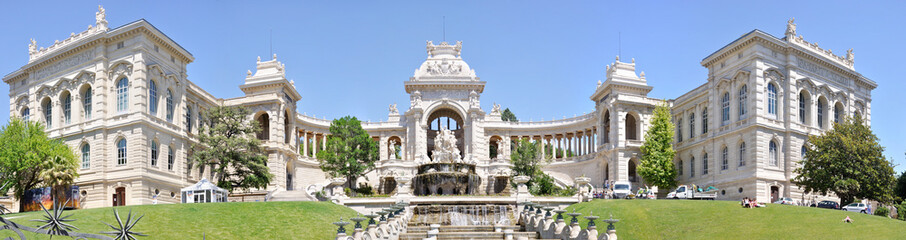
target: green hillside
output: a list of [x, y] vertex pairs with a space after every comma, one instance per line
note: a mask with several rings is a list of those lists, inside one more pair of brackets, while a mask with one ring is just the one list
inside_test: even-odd
[[[118, 207], [117, 210], [124, 219], [130, 210], [135, 214], [145, 214], [144, 218], [135, 226], [135, 231], [150, 235], [139, 239], [202, 239], [203, 235], [210, 239], [330, 239], [335, 238], [336, 228], [332, 223], [343, 217], [345, 221], [357, 214], [354, 210], [328, 202], [252, 202], [248, 203], [213, 203], [153, 205]], [[116, 225], [112, 208], [93, 209], [69, 211], [64, 215], [74, 214], [71, 218], [78, 220], [71, 224], [81, 229], [76, 232], [97, 233], [111, 230], [100, 221]], [[30, 212], [21, 214], [4, 215], [3, 217], [18, 223], [34, 227], [41, 223], [29, 220], [42, 218], [43, 212]], [[25, 234], [30, 239], [50, 239], [45, 235]], [[0, 240], [14, 235], [9, 231], [0, 231]]]
[[[621, 220], [615, 225], [619, 239], [901, 239], [906, 238], [906, 222], [877, 216], [834, 210], [772, 204], [765, 208], [747, 209], [741, 208], [738, 202], [728, 201], [656, 200], [597, 200], [573, 205], [566, 210], [581, 212], [585, 216], [592, 212], [596, 215], [607, 219], [612, 213], [614, 218]], [[851, 224], [843, 223], [842, 219], [849, 215], [855, 222]], [[600, 234], [606, 229], [606, 225], [599, 221], [597, 224]], [[585, 227], [588, 221], [582, 218], [580, 222]]]

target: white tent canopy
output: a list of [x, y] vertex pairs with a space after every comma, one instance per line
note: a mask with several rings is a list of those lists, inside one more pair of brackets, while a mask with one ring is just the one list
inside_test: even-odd
[[205, 178], [203, 178], [198, 182], [191, 186], [181, 189], [182, 199], [182, 203], [195, 203], [218, 202], [227, 202], [228, 193], [225, 189], [218, 187]]

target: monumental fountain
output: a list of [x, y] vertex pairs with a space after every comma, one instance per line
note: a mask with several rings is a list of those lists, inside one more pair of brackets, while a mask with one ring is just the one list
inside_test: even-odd
[[412, 181], [415, 195], [467, 195], [476, 194], [482, 179], [475, 172], [475, 163], [467, 163], [462, 160], [455, 136], [451, 130], [443, 128], [437, 132], [437, 136], [434, 141], [435, 148], [432, 152], [432, 158], [430, 162], [420, 164], [417, 168], [417, 174]]

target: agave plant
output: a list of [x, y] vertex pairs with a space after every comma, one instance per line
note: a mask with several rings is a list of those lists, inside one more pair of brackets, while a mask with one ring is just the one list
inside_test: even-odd
[[149, 236], [144, 234], [132, 231], [132, 229], [137, 223], [144, 215], [138, 216], [133, 222], [132, 218], [133, 216], [131, 210], [130, 211], [125, 222], [122, 221], [115, 207], [114, 210], [115, 216], [118, 223], [118, 227], [112, 225], [105, 222], [102, 222], [115, 231], [101, 232], [107, 234], [113, 236], [115, 240], [135, 240], [137, 236]]
[[63, 212], [63, 208], [69, 203], [68, 199], [64, 204], [60, 204], [54, 200], [53, 212], [49, 211], [42, 203], [38, 203], [45, 213], [44, 219], [36, 219], [31, 221], [41, 222], [45, 224], [38, 227], [37, 231], [46, 231], [47, 234], [52, 235], [68, 236], [70, 231], [72, 231], [78, 228], [65, 222], [74, 222], [76, 219], [68, 219], [73, 215], [62, 216]]

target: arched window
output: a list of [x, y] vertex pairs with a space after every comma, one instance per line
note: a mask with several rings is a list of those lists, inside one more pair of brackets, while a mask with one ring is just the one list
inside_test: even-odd
[[695, 117], [694, 113], [690, 113], [689, 118], [690, 138], [693, 138], [695, 134]]
[[817, 115], [818, 127], [820, 128], [824, 128], [825, 122], [824, 118], [824, 114], [826, 110], [826, 100], [823, 98], [819, 98], [818, 104]]
[[702, 175], [707, 175], [709, 171], [708, 153], [704, 153], [703, 156], [702, 160], [703, 160], [702, 166], [703, 168]]
[[773, 166], [777, 166], [778, 164], [777, 147], [775, 142], [774, 141], [770, 141], [769, 144], [769, 155], [770, 165]]
[[[192, 132], [193, 124], [193, 108], [190, 106], [186, 106], [186, 127], [188, 132]], [[291, 136], [287, 135], [287, 139], [288, 138]]]
[[834, 123], [840, 123], [842, 120], [843, 112], [844, 112], [842, 104], [838, 102], [835, 106], [834, 111]]
[[53, 128], [52, 127], [52, 106], [51, 101], [49, 98], [45, 98], [43, 101], [42, 105], [42, 109], [44, 113], [45, 122], [47, 129]]
[[604, 130], [604, 135], [603, 137], [604, 143], [609, 143], [610, 135], [610, 123], [611, 125], [609, 109], [603, 114], [603, 123], [602, 123]]
[[169, 88], [167, 91], [166, 102], [166, 120], [170, 122], [172, 122], [173, 118], [174, 110], [173, 96], [172, 92]]
[[738, 102], [738, 112], [741, 120], [744, 117], [747, 112], [747, 87], [748, 86], [744, 85], [739, 89]]
[[262, 113], [262, 114], [258, 116], [257, 121], [259, 125], [260, 129], [260, 130], [257, 137], [259, 140], [268, 140], [269, 138], [269, 117], [267, 113]]
[[82, 105], [84, 116], [84, 120], [89, 120], [91, 119], [92, 107], [92, 89], [88, 86], [82, 94], [83, 98], [82, 99]]
[[119, 165], [123, 165], [127, 164], [127, 143], [126, 139], [120, 139], [117, 143], [117, 164]]
[[637, 128], [637, 119], [631, 114], [627, 113], [626, 118], [625, 128], [626, 132], [626, 139], [629, 140], [638, 140], [637, 133], [636, 134]]
[[71, 123], [71, 94], [67, 91], [66, 90], [61, 97], [62, 107], [63, 116], [63, 120], [64, 124], [67, 124]]
[[801, 148], [801, 153], [800, 151], [801, 156], [801, 160], [805, 160], [806, 158], [807, 148], [804, 144]]
[[862, 115], [860, 111], [855, 111], [853, 117], [854, 119], [858, 119], [862, 120]]
[[30, 109], [27, 107], [25, 107], [22, 111], [21, 113], [22, 119], [26, 122], [30, 121]]
[[684, 171], [684, 167], [683, 160], [679, 160], [677, 168], [678, 174], [680, 176], [682, 176]]
[[173, 170], [175, 164], [174, 153], [173, 148], [170, 146], [168, 146], [168, 162], [167, 169], [171, 171]]
[[149, 112], [156, 117], [158, 105], [158, 99], [156, 82], [152, 80], [149, 80]]
[[729, 124], [730, 118], [730, 97], [728, 92], [725, 92], [721, 98], [721, 106], [722, 110], [721, 113], [721, 117], [722, 125], [724, 125]]
[[767, 104], [768, 114], [769, 114], [776, 117], [777, 113], [778, 100], [777, 97], [777, 89], [775, 85], [773, 84], [768, 84], [767, 89]]
[[284, 138], [284, 143], [289, 144], [292, 137], [292, 127], [290, 123], [290, 119], [291, 117], [289, 112], [285, 110], [284, 123], [284, 133], [285, 137]]
[[695, 176], [695, 159], [693, 155], [690, 160], [690, 168], [689, 166], [690, 172], [690, 178]]
[[82, 161], [81, 167], [82, 169], [86, 169], [90, 168], [90, 148], [89, 144], [85, 143], [81, 148], [81, 163]]
[[799, 120], [801, 124], [807, 124], [807, 105], [808, 95], [805, 91], [801, 91], [799, 95]]
[[723, 147], [721, 153], [721, 170], [727, 170], [728, 168], [728, 149], [727, 147]]
[[738, 166], [745, 166], [746, 164], [745, 158], [746, 154], [746, 146], [745, 142], [741, 142], [739, 148], [739, 161]]
[[159, 145], [157, 141], [156, 140], [152, 140], [151, 145], [151, 161], [150, 161], [152, 166], [157, 166], [158, 159], [159, 153]]
[[126, 112], [128, 109], [128, 78], [123, 78], [117, 81], [116, 87], [116, 91], [117, 95], [116, 94], [117, 104], [117, 112], [120, 113]]
[[708, 110], [706, 106], [702, 111], [701, 116], [702, 114], [702, 134], [703, 134], [707, 133], [708, 129]]

